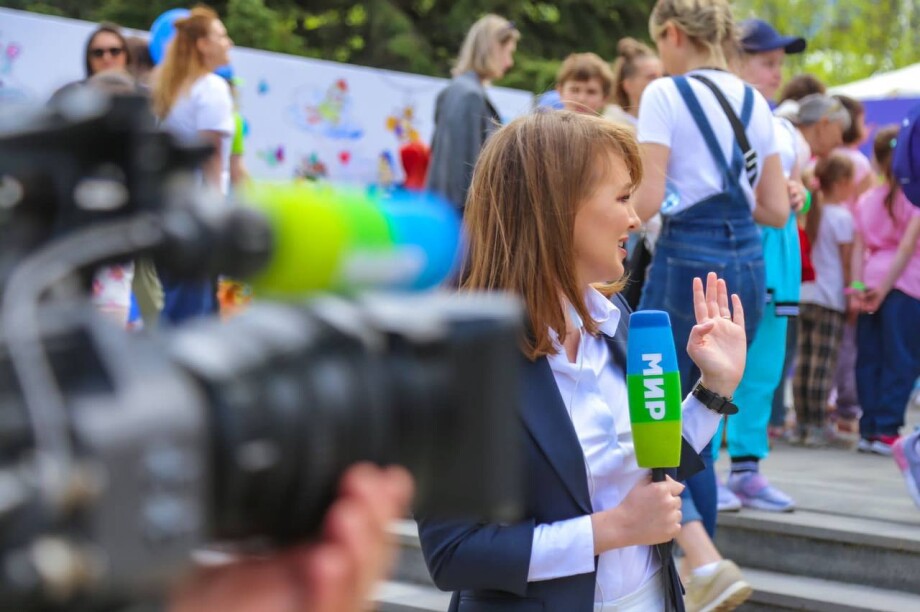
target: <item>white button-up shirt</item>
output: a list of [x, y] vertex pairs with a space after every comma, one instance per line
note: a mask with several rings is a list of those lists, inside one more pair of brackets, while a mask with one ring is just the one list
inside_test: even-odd
[[[612, 363], [608, 345], [603, 337], [586, 334], [583, 330], [576, 361], [572, 364], [551, 329], [558, 353], [547, 356], [560, 394], [571, 418], [584, 456], [590, 497], [594, 512], [615, 508], [648, 472], [637, 464], [630, 423], [625, 373], [621, 367]], [[594, 539], [590, 515], [538, 526], [535, 530], [528, 577], [528, 581], [542, 581], [594, 571]], [[603, 552], [598, 559], [595, 602], [609, 603], [635, 592], [659, 571], [660, 563], [650, 546], [632, 546]], [[682, 403], [682, 434], [698, 453], [709, 442], [718, 427], [720, 416], [690, 396]], [[603, 334], [615, 337], [621, 313], [607, 298], [591, 287], [585, 295], [589, 312]]]

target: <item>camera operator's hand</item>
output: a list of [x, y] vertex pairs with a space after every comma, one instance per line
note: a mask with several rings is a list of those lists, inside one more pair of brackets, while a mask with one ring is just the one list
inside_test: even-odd
[[173, 599], [172, 612], [199, 612], [219, 610], [223, 612], [353, 612], [364, 610], [376, 584], [390, 569], [395, 553], [387, 528], [392, 521], [405, 515], [412, 492], [412, 479], [403, 468], [380, 468], [366, 463], [348, 469], [341, 482], [340, 495], [327, 514], [319, 541], [298, 547], [266, 559], [240, 561], [226, 566], [199, 570], [180, 590]]

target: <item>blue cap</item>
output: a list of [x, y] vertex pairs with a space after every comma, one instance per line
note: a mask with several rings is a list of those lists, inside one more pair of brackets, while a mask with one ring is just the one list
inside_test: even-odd
[[781, 36], [768, 22], [758, 19], [750, 19], [741, 23], [741, 30], [742, 34], [741, 45], [746, 53], [760, 53], [782, 49], [788, 54], [795, 54], [803, 52], [808, 44], [803, 37]]

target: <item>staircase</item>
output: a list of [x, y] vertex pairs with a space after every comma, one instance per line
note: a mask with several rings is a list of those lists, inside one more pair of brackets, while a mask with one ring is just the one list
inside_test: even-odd
[[[850, 451], [802, 449], [785, 446], [777, 448], [762, 468], [772, 483], [796, 498], [797, 511], [785, 514], [746, 511], [720, 514], [716, 542], [722, 554], [738, 563], [756, 592], [739, 610], [743, 612], [801, 610], [824, 612], [880, 611], [889, 612], [920, 612], [920, 511], [909, 499], [900, 475], [890, 458], [862, 455]], [[395, 575], [379, 592], [376, 608], [384, 612], [446, 611], [450, 596], [433, 587], [423, 561], [414, 523], [407, 521], [394, 526], [403, 552]], [[724, 456], [716, 468], [723, 475], [728, 469]], [[917, 410], [913, 410], [908, 421], [919, 422]]]

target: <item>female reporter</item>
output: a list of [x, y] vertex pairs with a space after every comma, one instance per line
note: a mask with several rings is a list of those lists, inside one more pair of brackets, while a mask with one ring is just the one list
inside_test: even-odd
[[[683, 609], [671, 558], [662, 566], [651, 545], [671, 540], [679, 532], [681, 486], [674, 480], [652, 484], [647, 470], [638, 468], [629, 419], [624, 370], [628, 307], [619, 296], [627, 236], [640, 224], [629, 199], [642, 174], [637, 144], [626, 128], [595, 117], [561, 111], [528, 115], [499, 130], [486, 144], [475, 169], [465, 214], [471, 254], [464, 289], [509, 291], [518, 294], [525, 304], [530, 330], [523, 342], [520, 412], [526, 471], [525, 519], [511, 525], [419, 517], [422, 550], [437, 587], [455, 591], [450, 610], [456, 612], [555, 610], [644, 610]], [[744, 315], [738, 296], [732, 296], [733, 314], [724, 282], [709, 274], [705, 291], [701, 279], [689, 280], [697, 321], [686, 348], [702, 372], [701, 385], [724, 397], [731, 396], [742, 375], [745, 359]], [[697, 455], [715, 431], [721, 416], [691, 396], [684, 401], [682, 465], [674, 476], [682, 479], [703, 466]]]

